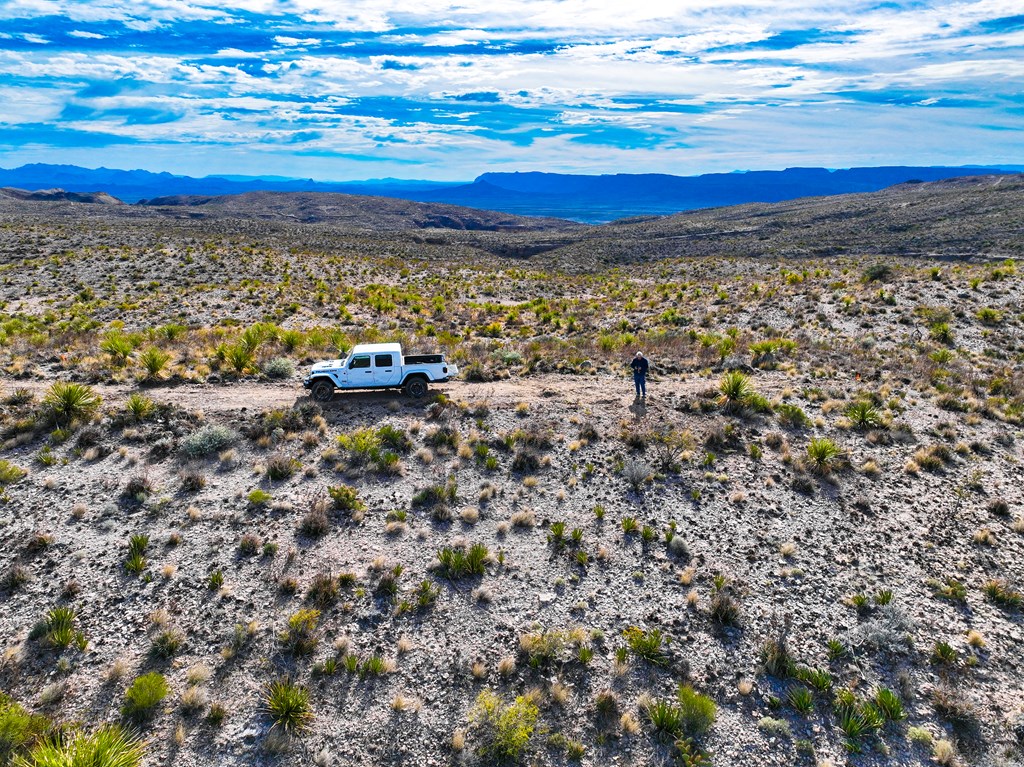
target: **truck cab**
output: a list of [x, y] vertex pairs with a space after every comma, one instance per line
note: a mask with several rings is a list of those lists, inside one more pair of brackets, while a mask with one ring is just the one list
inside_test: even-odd
[[329, 401], [337, 389], [378, 389], [403, 388], [411, 397], [425, 397], [431, 382], [446, 382], [458, 374], [457, 366], [447, 362], [443, 354], [404, 356], [401, 346], [397, 343], [356, 345], [346, 357], [316, 363], [302, 382], [314, 400]]

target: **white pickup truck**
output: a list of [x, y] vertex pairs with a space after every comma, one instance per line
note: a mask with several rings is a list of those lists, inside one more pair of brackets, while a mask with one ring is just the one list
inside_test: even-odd
[[417, 398], [425, 397], [430, 382], [446, 382], [458, 374], [457, 366], [446, 361], [443, 354], [436, 354], [404, 356], [400, 344], [395, 343], [356, 345], [345, 358], [316, 363], [304, 379], [303, 384], [314, 400], [325, 402], [332, 398], [336, 389], [372, 389], [403, 388], [408, 395]]

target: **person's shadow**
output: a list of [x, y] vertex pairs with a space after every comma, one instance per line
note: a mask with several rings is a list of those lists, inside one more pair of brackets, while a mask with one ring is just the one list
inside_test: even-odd
[[634, 416], [634, 421], [639, 422], [646, 416], [646, 407], [645, 400], [636, 397], [628, 409]]

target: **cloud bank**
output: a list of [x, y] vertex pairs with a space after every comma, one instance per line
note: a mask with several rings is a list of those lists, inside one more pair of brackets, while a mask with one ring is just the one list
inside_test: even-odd
[[1024, 163], [1024, 15], [1017, 0], [966, 2], [809, 2], [750, 0], [709, 4], [680, 1], [626, 4], [604, 0], [525, 0], [500, 6], [479, 0], [399, 2], [395, 0], [245, 0], [228, 4], [206, 0], [0, 0], [0, 149], [8, 166], [25, 162], [67, 162], [190, 173], [259, 173], [337, 179], [387, 175], [464, 180], [486, 170], [536, 169], [575, 172], [696, 172], [806, 165]]

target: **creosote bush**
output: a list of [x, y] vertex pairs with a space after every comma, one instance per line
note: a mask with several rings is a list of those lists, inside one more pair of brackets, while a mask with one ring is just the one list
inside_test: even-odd
[[516, 761], [522, 757], [528, 746], [539, 717], [539, 708], [531, 698], [520, 696], [511, 703], [506, 703], [495, 693], [489, 690], [485, 690], [478, 694], [475, 705], [470, 713], [470, 719], [476, 728], [476, 735], [479, 742], [477, 753], [486, 759]]

